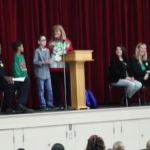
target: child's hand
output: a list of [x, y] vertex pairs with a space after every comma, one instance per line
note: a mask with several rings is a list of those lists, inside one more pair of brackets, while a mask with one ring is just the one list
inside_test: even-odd
[[42, 61], [42, 64], [46, 64], [46, 61]]
[[46, 64], [51, 64], [51, 61], [50, 60], [46, 60]]
[[11, 77], [5, 76], [4, 79], [10, 84], [14, 84], [13, 78]]
[[49, 60], [44, 60], [46, 61], [42, 61], [42, 64], [51, 64], [51, 61]]

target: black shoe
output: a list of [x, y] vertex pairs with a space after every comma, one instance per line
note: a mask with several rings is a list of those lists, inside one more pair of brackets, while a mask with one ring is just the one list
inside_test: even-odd
[[124, 94], [123, 93], [120, 97], [120, 101], [123, 106], [126, 106], [126, 95]]
[[11, 108], [5, 108], [7, 109], [3, 109], [2, 112], [6, 114], [15, 114], [16, 113], [15, 110], [14, 110]]
[[19, 104], [18, 103], [16, 110], [17, 113], [33, 113], [34, 112], [33, 109], [28, 109], [25, 105]]

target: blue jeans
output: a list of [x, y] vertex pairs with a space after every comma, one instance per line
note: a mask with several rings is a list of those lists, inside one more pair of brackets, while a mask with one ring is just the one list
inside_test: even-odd
[[44, 96], [44, 87], [45, 87], [47, 94], [47, 105], [49, 106], [53, 106], [53, 97], [52, 92], [51, 79], [50, 78], [48, 79], [42, 80], [44, 79], [37, 78], [38, 90], [38, 94], [40, 102], [40, 107], [46, 107], [46, 102]]

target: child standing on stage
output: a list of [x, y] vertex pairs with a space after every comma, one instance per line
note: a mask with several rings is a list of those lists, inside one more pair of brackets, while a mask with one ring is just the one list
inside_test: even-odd
[[24, 50], [22, 42], [18, 41], [14, 42], [12, 42], [11, 45], [13, 49], [16, 53], [13, 58], [12, 71], [12, 76], [15, 78], [21, 77], [25, 77], [25, 80], [22, 82], [15, 82], [14, 89], [17, 89], [17, 106], [16, 110], [18, 113], [33, 112], [33, 110], [26, 107], [27, 103], [28, 93], [30, 82], [29, 78], [28, 77], [26, 65], [25, 60], [23, 54], [22, 54]]
[[[38, 94], [40, 102], [40, 109], [44, 110], [48, 110], [48, 108], [54, 109], [53, 102], [52, 90], [51, 83], [50, 70], [49, 70], [51, 62], [50, 59], [50, 53], [48, 49], [46, 47], [45, 49], [46, 43], [46, 37], [43, 35], [38, 35], [37, 41], [39, 45], [39, 46], [34, 52], [34, 60], [33, 58], [34, 69], [35, 75], [37, 79], [38, 89]], [[47, 92], [47, 105], [46, 107], [46, 102], [44, 96], [44, 86]]]
[[[63, 83], [64, 85], [64, 75], [63, 70], [64, 66], [64, 62], [59, 62], [61, 61], [61, 57], [60, 56], [67, 53], [68, 52], [73, 51], [72, 45], [70, 40], [68, 39], [67, 38], [64, 30], [62, 26], [60, 25], [55, 25], [52, 30], [52, 39], [48, 42], [48, 46], [50, 50], [51, 54], [51, 58], [52, 62], [50, 70], [51, 70], [52, 83], [54, 96], [56, 98], [59, 109], [63, 109], [62, 102], [61, 89], [59, 80], [60, 82], [60, 79]], [[67, 103], [70, 107], [71, 104], [70, 91], [70, 84], [69, 73], [70, 72], [66, 72], [66, 84]], [[66, 71], [67, 71], [68, 65], [69, 64], [65, 64]]]

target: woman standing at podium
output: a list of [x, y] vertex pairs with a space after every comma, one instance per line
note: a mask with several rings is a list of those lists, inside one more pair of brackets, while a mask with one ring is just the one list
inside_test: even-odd
[[[52, 37], [50, 41], [48, 42], [48, 46], [50, 50], [51, 60], [52, 62], [50, 70], [51, 72], [52, 85], [53, 89], [53, 94], [57, 102], [58, 107], [59, 109], [63, 109], [62, 98], [61, 87], [60, 80], [63, 85], [64, 88], [64, 67], [65, 67], [66, 75], [66, 93], [67, 105], [71, 106], [70, 86], [69, 68], [69, 64], [67, 63], [62, 62], [61, 57], [62, 55], [67, 53], [71, 51], [73, 51], [72, 45], [70, 40], [68, 39], [67, 38], [64, 30], [62, 26], [60, 25], [54, 25], [52, 29]], [[65, 63], [65, 66], [64, 65]]]

